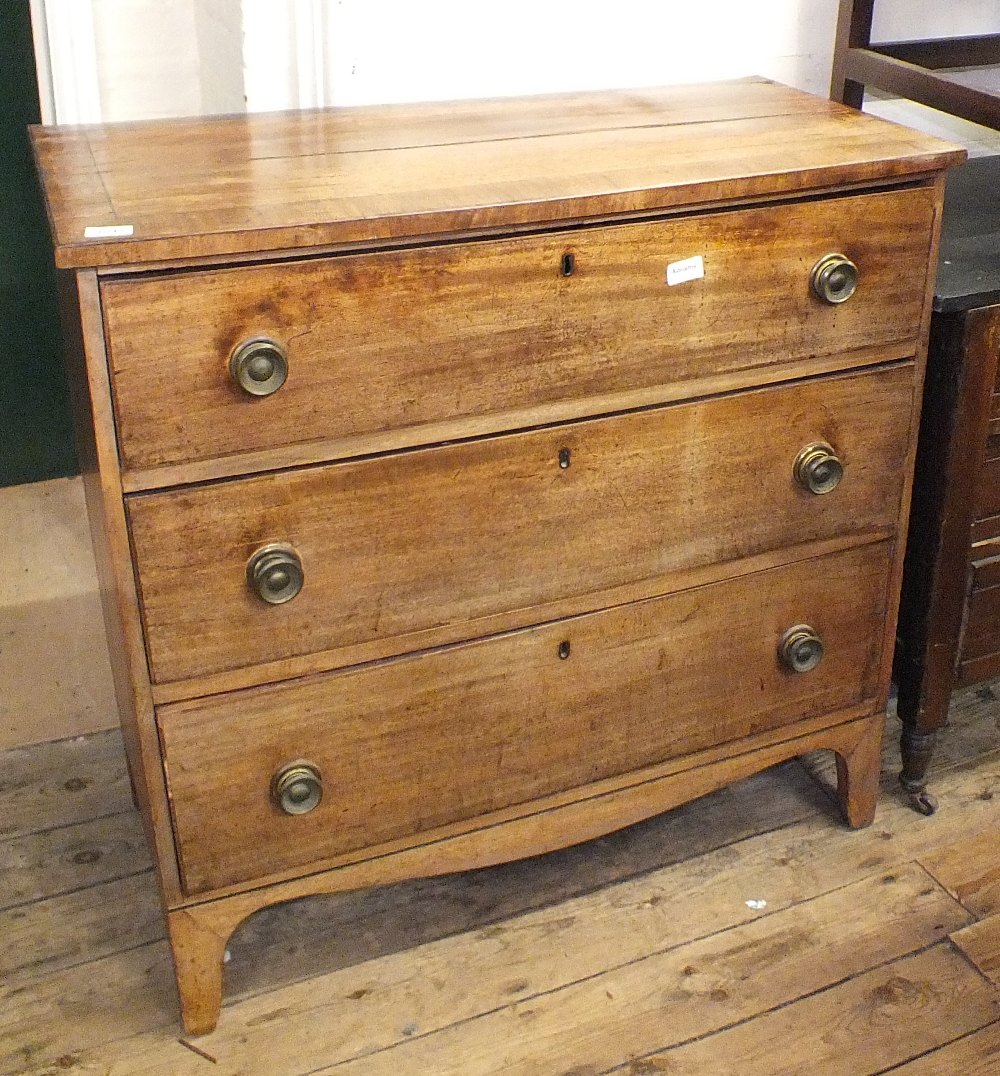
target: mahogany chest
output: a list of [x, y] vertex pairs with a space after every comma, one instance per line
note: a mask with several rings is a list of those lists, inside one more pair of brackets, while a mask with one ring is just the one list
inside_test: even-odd
[[238, 921], [269, 903], [521, 858], [605, 834], [806, 750], [834, 750], [847, 822], [864, 826], [874, 812], [941, 201], [941, 173], [963, 151], [821, 99], [752, 79], [698, 87], [412, 106], [394, 106], [32, 131], [60, 266], [83, 464], [130, 771], [155, 853], [187, 1030], [210, 1030], [219, 1015], [225, 942]]

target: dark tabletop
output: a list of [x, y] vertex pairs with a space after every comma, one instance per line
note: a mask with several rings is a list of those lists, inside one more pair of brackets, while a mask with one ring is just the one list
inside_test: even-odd
[[934, 311], [952, 312], [1000, 303], [1000, 155], [972, 159], [948, 172], [934, 305]]

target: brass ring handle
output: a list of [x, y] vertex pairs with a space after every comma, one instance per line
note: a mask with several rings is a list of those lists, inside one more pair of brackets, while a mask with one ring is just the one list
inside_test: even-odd
[[794, 477], [803, 488], [816, 495], [826, 494], [834, 490], [840, 483], [844, 475], [843, 465], [832, 446], [825, 442], [815, 442], [802, 449], [796, 457], [793, 468]]
[[256, 595], [267, 604], [282, 604], [294, 598], [301, 591], [304, 581], [304, 574], [301, 559], [293, 547], [278, 542], [262, 546], [251, 556], [246, 569], [248, 583]]
[[813, 292], [821, 300], [834, 306], [847, 301], [856, 291], [859, 280], [859, 271], [857, 265], [842, 253], [831, 253], [826, 255], [817, 262], [811, 271], [810, 282]]
[[307, 813], [315, 808], [321, 802], [323, 795], [323, 787], [321, 775], [317, 767], [306, 760], [299, 760], [282, 766], [274, 775], [271, 785], [271, 795], [277, 806], [289, 815], [298, 815]]
[[272, 339], [261, 337], [248, 340], [238, 345], [232, 353], [229, 366], [231, 378], [240, 389], [252, 396], [261, 397], [273, 394], [284, 384], [288, 373], [288, 357], [284, 347]]
[[782, 636], [778, 646], [778, 655], [783, 664], [791, 671], [797, 673], [805, 673], [815, 668], [823, 658], [824, 648], [821, 638], [812, 627], [805, 624], [798, 624], [788, 629]]

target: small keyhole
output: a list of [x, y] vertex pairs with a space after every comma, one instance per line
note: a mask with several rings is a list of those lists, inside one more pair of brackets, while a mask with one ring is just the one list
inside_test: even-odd
[[558, 457], [559, 467], [562, 469], [568, 469], [570, 465], [571, 454], [569, 448], [562, 448], [559, 452]]
[[565, 277], [569, 277], [574, 273], [575, 265], [575, 258], [572, 253], [568, 252], [563, 254], [561, 261], [561, 274]]
[[570, 656], [571, 646], [569, 640], [565, 640], [559, 643], [558, 654], [559, 658], [565, 660]]

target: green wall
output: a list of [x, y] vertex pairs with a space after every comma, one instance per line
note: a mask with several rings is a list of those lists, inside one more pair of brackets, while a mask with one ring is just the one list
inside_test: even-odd
[[33, 167], [25, 126], [40, 121], [28, 0], [4, 0], [0, 5], [0, 240], [0, 487], [77, 473], [59, 330], [55, 278], [44, 211]]

